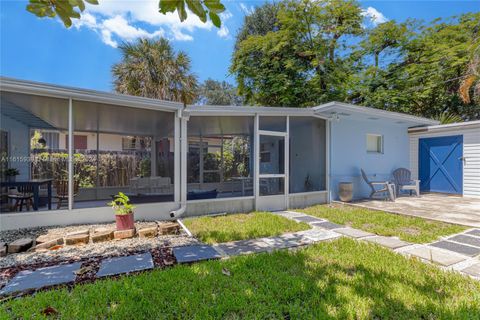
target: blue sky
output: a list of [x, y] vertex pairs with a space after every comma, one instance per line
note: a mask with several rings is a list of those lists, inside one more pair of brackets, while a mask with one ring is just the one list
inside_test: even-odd
[[[119, 50], [115, 47], [123, 41], [131, 41], [141, 36], [154, 38], [162, 35], [171, 40], [175, 49], [187, 52], [191, 58], [193, 72], [202, 80], [210, 78], [234, 83], [234, 79], [228, 73], [235, 35], [243, 20], [244, 15], [265, 1], [222, 1], [228, 9], [223, 16], [223, 28], [219, 30], [210, 24], [204, 24], [191, 14], [185, 23], [180, 23], [176, 14], [164, 16], [156, 11], [158, 0], [99, 0], [100, 6], [89, 6], [80, 21], [76, 21], [73, 27], [67, 29], [56, 19], [39, 19], [25, 10], [27, 1], [19, 0], [0, 0], [0, 72], [2, 76], [108, 91], [112, 90], [111, 66], [120, 60]], [[470, 1], [361, 1], [362, 6], [371, 18], [378, 22], [389, 20], [403, 21], [408, 18], [416, 18], [428, 21], [438, 17], [445, 17], [480, 10], [480, 0]]]

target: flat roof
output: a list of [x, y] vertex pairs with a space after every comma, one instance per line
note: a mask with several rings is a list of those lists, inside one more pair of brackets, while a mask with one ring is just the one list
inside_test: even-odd
[[5, 91], [9, 92], [51, 97], [63, 99], [73, 99], [79, 101], [84, 101], [109, 104], [126, 106], [138, 108], [144, 108], [165, 111], [175, 111], [180, 110], [184, 107], [182, 103], [161, 100], [121, 94], [85, 89], [49, 84], [38, 82], [14, 79], [15, 78], [0, 77], [0, 91]]
[[348, 118], [349, 116], [356, 115], [362, 115], [365, 120], [370, 120], [374, 121], [382, 118], [394, 120], [396, 124], [403, 124], [413, 126], [436, 125], [440, 123], [436, 120], [430, 119], [397, 112], [394, 112], [380, 109], [362, 106], [339, 102], [334, 101], [314, 107], [315, 113], [330, 117]]
[[432, 131], [454, 130], [457, 129], [465, 129], [480, 128], [480, 120], [477, 120], [473, 121], [469, 121], [457, 123], [447, 124], [443, 124], [415, 128], [411, 128], [407, 131], [410, 133], [418, 133]]
[[188, 105], [185, 109], [182, 103], [100, 91], [50, 84], [4, 77], [0, 77], [0, 91], [10, 92], [67, 99], [125, 106], [165, 111], [178, 111], [183, 110], [187, 115], [196, 116], [205, 116], [254, 115], [258, 114], [262, 115], [281, 116], [289, 115], [294, 116], [311, 116], [330, 120], [334, 117], [347, 117], [353, 114], [362, 118], [373, 120], [381, 118], [395, 120], [396, 123], [414, 126], [437, 125], [439, 121], [396, 112], [338, 102], [332, 102], [309, 108], [268, 107], [262, 106], [223, 106], [201, 105]]

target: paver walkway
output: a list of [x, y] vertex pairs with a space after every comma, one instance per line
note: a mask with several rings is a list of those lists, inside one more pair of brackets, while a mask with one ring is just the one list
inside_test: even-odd
[[[318, 242], [330, 240], [345, 236], [360, 241], [364, 241], [383, 246], [403, 255], [417, 258], [424, 262], [436, 264], [441, 268], [458, 271], [480, 281], [480, 229], [469, 229], [462, 233], [449, 236], [430, 244], [414, 244], [403, 241], [395, 237], [386, 237], [333, 223], [323, 219], [292, 211], [281, 211], [273, 213], [295, 221], [308, 223], [313, 229], [292, 233], [288, 233], [278, 236], [257, 239], [243, 240], [213, 245], [193, 245], [173, 248], [173, 253], [178, 263], [191, 263], [206, 260], [224, 258], [244, 254], [267, 252], [275, 250], [295, 248]], [[81, 268], [81, 262], [19, 272], [4, 288], [0, 290], [0, 295], [32, 289], [38, 289], [49, 286], [74, 282], [76, 276], [75, 272]], [[122, 257], [108, 258], [102, 261], [95, 277], [100, 277], [130, 273], [130, 272], [153, 269], [154, 265], [150, 252]]]
[[476, 198], [461, 197], [453, 195], [437, 194], [421, 194], [421, 197], [398, 197], [395, 202], [380, 200], [365, 199], [352, 203], [353, 205], [405, 215], [409, 215], [434, 220], [458, 224], [473, 227], [480, 228], [480, 199]]

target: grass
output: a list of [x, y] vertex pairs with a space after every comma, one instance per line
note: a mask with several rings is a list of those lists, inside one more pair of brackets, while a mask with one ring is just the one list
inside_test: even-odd
[[255, 212], [247, 214], [233, 214], [222, 216], [208, 217], [203, 217], [187, 219], [184, 222], [186, 226], [193, 234], [196, 237], [202, 241], [209, 244], [226, 242], [245, 239], [251, 239], [272, 236], [276, 236], [288, 232], [295, 232], [310, 229], [307, 223], [299, 223], [280, 216], [264, 212]]
[[335, 223], [342, 224], [380, 235], [389, 236], [396, 236], [405, 241], [416, 243], [424, 243], [434, 241], [440, 237], [464, 231], [466, 227], [414, 217], [398, 215], [380, 211], [344, 205], [318, 205], [300, 210], [308, 214], [323, 218]]
[[[65, 319], [256, 319], [474, 319], [480, 319], [480, 283], [471, 279], [398, 255], [378, 246], [343, 238], [335, 241], [321, 243], [298, 251], [279, 251], [273, 253], [238, 257], [222, 261], [213, 261], [191, 265], [177, 266], [163, 271], [157, 270], [134, 276], [126, 276], [116, 280], [107, 279], [91, 284], [77, 286], [70, 290], [64, 289], [42, 292], [35, 295], [4, 302], [0, 307], [0, 318], [31, 319], [42, 318], [42, 310], [51, 307], [58, 312], [55, 317]], [[223, 275], [222, 269], [230, 270], [231, 276]]]

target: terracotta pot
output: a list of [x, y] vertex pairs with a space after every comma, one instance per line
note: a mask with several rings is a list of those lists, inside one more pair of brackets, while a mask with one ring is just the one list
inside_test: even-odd
[[115, 215], [116, 221], [116, 226], [117, 230], [128, 230], [133, 229], [135, 228], [134, 221], [134, 216], [133, 211], [132, 213], [124, 215]]
[[341, 201], [345, 202], [349, 202], [352, 200], [353, 196], [353, 183], [349, 182], [340, 182], [338, 186], [339, 186], [339, 197]]

